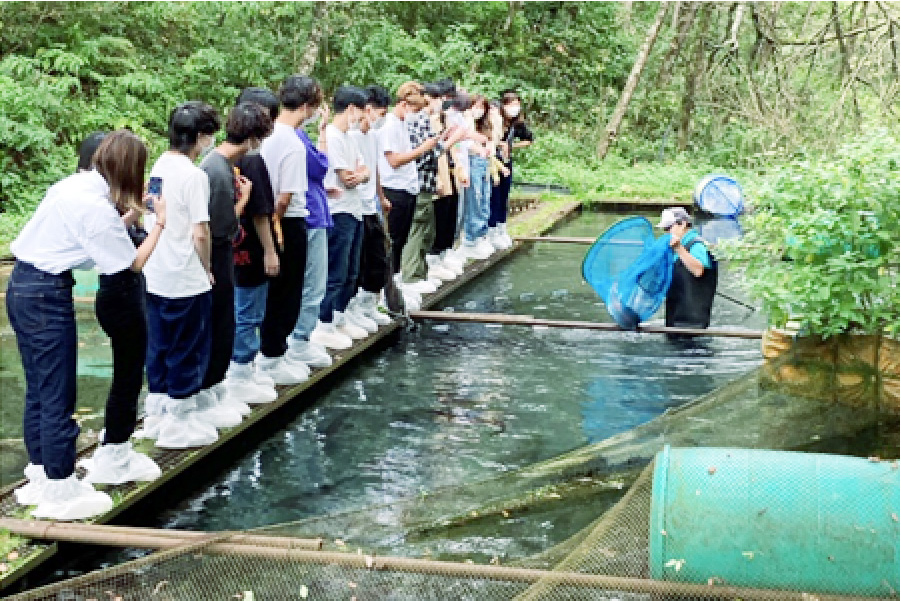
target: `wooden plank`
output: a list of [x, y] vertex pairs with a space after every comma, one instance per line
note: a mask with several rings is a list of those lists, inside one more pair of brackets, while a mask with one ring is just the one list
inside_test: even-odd
[[540, 319], [530, 315], [515, 315], [488, 313], [468, 313], [445, 311], [416, 311], [410, 313], [410, 317], [415, 320], [427, 320], [529, 326], [541, 326], [559, 328], [584, 329], [618, 332], [659, 333], [678, 335], [684, 335], [726, 337], [748, 339], [762, 339], [763, 331], [739, 329], [717, 328], [697, 329], [647, 325], [639, 325], [637, 330], [625, 330], [615, 323]]

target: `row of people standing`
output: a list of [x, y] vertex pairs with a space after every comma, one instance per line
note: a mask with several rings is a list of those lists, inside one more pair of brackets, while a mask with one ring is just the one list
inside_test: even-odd
[[[15, 491], [19, 503], [36, 506], [31, 515], [56, 519], [81, 519], [110, 510], [112, 499], [92, 485], [156, 479], [161, 471], [151, 458], [132, 449], [131, 436], [150, 438], [161, 448], [192, 448], [216, 442], [219, 429], [238, 425], [253, 405], [276, 399], [275, 385], [304, 382], [313, 367], [326, 367], [333, 361], [327, 349], [343, 349], [392, 320], [378, 305], [385, 285], [396, 284], [407, 306], [417, 307], [423, 294], [461, 273], [465, 260], [483, 258], [511, 243], [504, 228], [514, 146], [532, 141], [518, 113], [520, 99], [508, 91], [497, 105], [455, 89], [449, 80], [434, 84], [404, 83], [394, 98], [380, 86], [338, 88], [333, 98], [331, 121], [319, 84], [310, 77], [290, 76], [276, 94], [262, 88], [244, 89], [225, 121], [225, 141], [214, 146], [222, 120], [213, 108], [201, 102], [184, 102], [169, 115], [169, 148], [150, 168], [151, 181], [160, 183], [160, 194], [144, 194], [147, 148], [132, 132], [122, 130], [89, 139], [83, 147], [84, 170], [53, 185], [11, 248], [17, 260], [8, 286], [7, 307], [27, 376], [24, 418], [28, 484]], [[95, 268], [100, 275], [96, 306], [98, 322], [112, 340], [113, 377], [100, 444], [92, 457], [83, 460], [87, 475], [82, 481], [75, 476], [76, 345], [72, 269]], [[135, 433], [138, 400], [146, 364], [147, 390], [143, 428]], [[319, 121], [315, 146], [305, 129]], [[488, 180], [492, 163], [496, 169], [496, 187]]]

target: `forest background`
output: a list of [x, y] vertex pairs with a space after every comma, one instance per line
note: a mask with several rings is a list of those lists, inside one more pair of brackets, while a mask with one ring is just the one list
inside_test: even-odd
[[[308, 72], [321, 81], [328, 95], [339, 85], [379, 83], [391, 89], [409, 79], [428, 81], [449, 76], [465, 88], [492, 96], [507, 88], [517, 88], [524, 100], [524, 114], [536, 133], [536, 144], [518, 156], [516, 180], [564, 184], [586, 202], [602, 197], [687, 198], [702, 175], [723, 171], [740, 179], [759, 211], [751, 218], [749, 244], [732, 257], [749, 268], [749, 283], [775, 316], [787, 316], [797, 295], [827, 295], [803, 311], [821, 316], [831, 328], [898, 329], [898, 239], [899, 5], [895, 2], [504, 2], [0, 2], [0, 255], [4, 253], [49, 186], [74, 170], [76, 145], [92, 130], [129, 127], [148, 141], [152, 159], [165, 149], [167, 116], [175, 105], [189, 99], [205, 100], [225, 113], [245, 85], [276, 87], [287, 74]], [[795, 252], [812, 273], [797, 270], [773, 292], [769, 273], [754, 271], [756, 263]], [[816, 238], [840, 236], [852, 228], [856, 243], [832, 248]], [[862, 261], [867, 275], [849, 297], [847, 277]], [[864, 296], [871, 316], [863, 321]], [[835, 295], [852, 299], [836, 304]]]

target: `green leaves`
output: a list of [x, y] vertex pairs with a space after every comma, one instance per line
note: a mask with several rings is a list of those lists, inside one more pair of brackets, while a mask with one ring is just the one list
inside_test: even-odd
[[899, 178], [897, 155], [898, 139], [885, 131], [879, 131], [843, 146], [834, 157], [801, 158], [770, 173], [752, 195], [755, 213], [746, 220], [747, 234], [743, 239], [724, 245], [725, 254], [746, 273], [743, 282], [749, 293], [761, 299], [774, 325], [782, 325], [790, 318], [803, 320], [810, 332], [827, 336], [850, 331], [898, 336], [901, 305], [899, 294]]

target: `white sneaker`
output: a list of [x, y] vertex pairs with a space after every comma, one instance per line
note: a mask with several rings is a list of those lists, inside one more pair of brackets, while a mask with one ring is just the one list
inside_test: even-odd
[[404, 283], [401, 288], [413, 291], [419, 294], [427, 294], [434, 293], [438, 288], [428, 280], [420, 280], [420, 281], [409, 283]]
[[310, 341], [324, 347], [339, 350], [347, 349], [354, 345], [351, 337], [337, 331], [334, 323], [326, 324], [322, 322], [318, 322], [310, 337]]
[[503, 246], [501, 241], [499, 237], [499, 233], [497, 227], [489, 227], [488, 232], [485, 238], [489, 244], [491, 244], [496, 251], [503, 250]]
[[404, 306], [407, 311], [418, 311], [421, 307], [422, 300], [421, 295], [415, 292], [401, 288], [404, 300]]
[[209, 424], [216, 428], [227, 428], [234, 427], [240, 424], [242, 420], [242, 415], [238, 412], [230, 408], [219, 403], [219, 398], [211, 389], [205, 389], [198, 392], [195, 398], [196, 404], [195, 417], [201, 421]]
[[501, 223], [496, 226], [497, 236], [497, 240], [501, 245], [501, 249], [504, 250], [513, 247], [513, 241], [507, 232], [506, 227], [506, 223]]
[[32, 512], [33, 517], [67, 521], [85, 519], [108, 512], [113, 508], [113, 502], [110, 496], [103, 492], [95, 490], [91, 484], [79, 480], [74, 473], [67, 478], [59, 480], [48, 479], [44, 489], [44, 493], [36, 508]]
[[292, 385], [300, 383], [307, 379], [307, 375], [302, 374], [294, 367], [296, 364], [286, 362], [283, 357], [269, 358], [259, 354], [256, 359], [256, 364], [259, 371], [272, 379], [276, 385]]
[[365, 313], [365, 315], [379, 326], [386, 325], [390, 325], [393, 321], [390, 316], [382, 312], [378, 308], [378, 294], [361, 291], [359, 297], [358, 307]]
[[287, 354], [292, 361], [298, 362], [302, 362], [311, 367], [325, 368], [330, 366], [333, 361], [331, 356], [323, 346], [307, 341], [292, 338], [289, 343], [289, 349]]
[[162, 474], [161, 469], [149, 456], [134, 451], [130, 441], [117, 444], [105, 444], [98, 447], [92, 457], [83, 459], [78, 463], [87, 471], [84, 482], [95, 484], [121, 485], [127, 482], [143, 482], [155, 480]]
[[367, 315], [361, 301], [360, 292], [350, 302], [344, 314], [345, 319], [367, 331], [370, 334], [378, 331], [378, 324]]
[[14, 491], [14, 496], [18, 504], [23, 505], [35, 505], [39, 503], [43, 496], [44, 489], [48, 479], [42, 465], [37, 465], [29, 463], [24, 470], [24, 474], [28, 482]]
[[180, 449], [205, 446], [218, 441], [218, 433], [215, 427], [198, 418], [196, 395], [185, 399], [167, 399], [164, 415], [159, 423], [159, 433], [155, 443], [158, 448]]
[[454, 249], [448, 249], [442, 254], [441, 261], [442, 266], [453, 273], [458, 276], [463, 274], [465, 265], [465, 258], [459, 257]]
[[311, 373], [310, 367], [306, 363], [292, 359], [287, 353], [282, 358], [283, 363], [298, 377], [302, 378], [302, 381], [306, 381], [309, 377]]
[[[212, 387], [211, 390], [217, 397], [220, 404], [228, 407], [239, 414], [243, 417], [251, 413], [251, 407], [244, 401], [240, 395], [229, 393], [228, 378]], [[277, 396], [274, 388], [264, 388], [256, 384], [259, 390], [258, 395], [270, 392], [273, 396], [273, 401]], [[252, 368], [248, 363], [247, 369], [252, 375]], [[252, 380], [248, 378], [247, 381], [254, 385]], [[253, 391], [246, 391], [253, 395]]]
[[484, 244], [478, 244], [483, 240], [477, 241], [464, 241], [460, 248], [463, 254], [468, 258], [476, 260], [483, 260], [488, 258], [494, 252], [494, 248], [487, 249]]
[[366, 330], [355, 323], [351, 320], [348, 320], [346, 315], [342, 312], [335, 311], [333, 314], [333, 324], [337, 331], [346, 335], [355, 340], [366, 338], [368, 334], [367, 330]]

